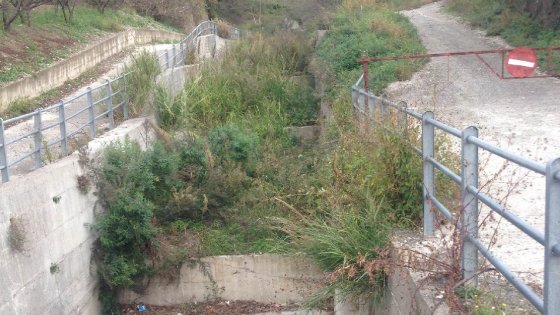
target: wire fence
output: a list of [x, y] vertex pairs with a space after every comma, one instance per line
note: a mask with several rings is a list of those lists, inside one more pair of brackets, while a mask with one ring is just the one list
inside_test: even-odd
[[[112, 129], [121, 122], [129, 118], [129, 105], [127, 91], [127, 78], [131, 73], [124, 73], [113, 79], [107, 80], [102, 84], [93, 87], [89, 87], [83, 92], [71, 98], [63, 100], [52, 106], [38, 109], [33, 112], [5, 120], [0, 118], [0, 174], [3, 182], [9, 182], [12, 171], [17, 167], [36, 169], [40, 168], [46, 163], [68, 155], [85, 139], [95, 138], [103, 130], [108, 130]], [[194, 53], [196, 46], [196, 39], [201, 36], [210, 34], [227, 36], [231, 39], [239, 39], [242, 33], [237, 28], [221, 26], [212, 21], [206, 21], [201, 23], [187, 36], [183, 40], [160, 53], [156, 57], [161, 71], [184, 65], [189, 55]]]
[[[352, 99], [353, 107], [360, 116], [375, 124], [376, 116], [382, 120], [387, 119], [390, 114], [397, 115], [399, 127], [406, 131], [410, 119], [415, 120], [421, 128], [421, 147], [410, 144], [423, 161], [423, 231], [425, 236], [434, 236], [436, 218], [434, 209], [455, 225], [460, 232], [463, 242], [461, 260], [464, 279], [471, 279], [476, 284], [480, 253], [522, 294], [541, 312], [548, 315], [557, 314], [560, 309], [560, 157], [552, 160], [545, 165], [512, 153], [479, 139], [477, 127], [470, 127], [460, 130], [447, 125], [435, 119], [433, 112], [419, 113], [409, 109], [405, 102], [394, 103], [383, 96], [377, 96], [362, 87], [363, 75], [352, 88]], [[479, 149], [484, 150], [533, 172], [546, 176], [545, 200], [545, 232], [541, 231], [528, 224], [488, 194], [482, 192], [479, 187]], [[481, 202], [544, 247], [544, 295], [540, 296], [529, 285], [519, 278], [482, 243], [478, 237], [479, 227], [479, 206]], [[446, 134], [459, 139], [461, 151], [461, 173], [457, 174], [437, 159], [435, 129], [442, 131]], [[435, 187], [435, 169], [459, 185], [461, 192], [461, 210], [457, 217], [438, 199]]]

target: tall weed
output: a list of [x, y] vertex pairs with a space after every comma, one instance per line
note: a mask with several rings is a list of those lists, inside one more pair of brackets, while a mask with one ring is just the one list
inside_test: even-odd
[[147, 51], [144, 51], [134, 58], [132, 64], [126, 67], [125, 72], [130, 74], [125, 79], [126, 90], [130, 103], [129, 109], [132, 116], [137, 116], [151, 111], [151, 105], [153, 100], [156, 83], [155, 77], [156, 78], [160, 71], [159, 65], [155, 57]]
[[[227, 52], [222, 60], [214, 64], [205, 64], [200, 76], [188, 82], [180, 95], [172, 100], [164, 96], [158, 96], [156, 105], [162, 125], [167, 129], [188, 127], [200, 130], [204, 133], [213, 128], [232, 123], [241, 124], [255, 131], [259, 137], [282, 133], [283, 128], [292, 125], [305, 125], [316, 121], [317, 101], [310, 88], [296, 84], [289, 78], [305, 67], [307, 48], [297, 48], [298, 44], [294, 41], [282, 48], [275, 42], [277, 38], [267, 39], [257, 36], [250, 41], [243, 41]], [[287, 35], [278, 35], [285, 39]]]

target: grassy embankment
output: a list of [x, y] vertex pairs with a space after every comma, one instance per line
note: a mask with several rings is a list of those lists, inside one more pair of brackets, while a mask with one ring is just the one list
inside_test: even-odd
[[[535, 19], [530, 17], [528, 13], [524, 13], [517, 10], [505, 1], [497, 0], [450, 0], [448, 4], [448, 10], [453, 13], [464, 18], [474, 26], [486, 30], [488, 35], [493, 36], [500, 36], [506, 40], [509, 44], [515, 47], [526, 46], [537, 48], [544, 47], [560, 47], [560, 30], [554, 30], [543, 26], [540, 22]], [[555, 52], [552, 60], [553, 64], [551, 70], [556, 75], [560, 74], [560, 54]], [[539, 63], [544, 70], [547, 61], [547, 52], [542, 52], [537, 54], [539, 58]]]
[[[107, 9], [104, 14], [100, 14], [95, 8], [80, 6], [75, 9], [74, 23], [66, 24], [61, 13], [57, 14], [51, 6], [44, 6], [35, 10], [31, 15], [31, 28], [16, 21], [11, 32], [0, 31], [0, 52], [2, 56], [0, 60], [0, 85], [9, 83], [27, 75], [32, 75], [37, 71], [47, 67], [51, 64], [58, 61], [83, 48], [87, 44], [100, 38], [107, 33], [118, 32], [130, 27], [140, 27], [173, 30], [173, 28], [155, 21], [151, 18], [139, 16], [131, 11]], [[29, 112], [49, 102], [55, 101], [63, 96], [63, 91], [79, 85], [88, 79], [95, 70], [90, 70], [78, 78], [65, 83], [65, 88], [52, 89], [33, 99], [23, 99], [13, 102], [8, 109], [0, 113], [0, 117], [5, 118], [12, 117]]]
[[[359, 77], [360, 65], [355, 61], [365, 49], [372, 56], [421, 53], [423, 49], [413, 27], [405, 18], [392, 12], [390, 7], [372, 2], [344, 1], [333, 17], [329, 32], [317, 51], [318, 58], [332, 78], [328, 97], [335, 110], [335, 118], [318, 143], [300, 143], [284, 127], [316, 123], [317, 101], [309, 87], [295, 85], [290, 77], [306, 72], [313, 45], [302, 33], [278, 32], [266, 38], [257, 34], [233, 47], [220, 62], [203, 66], [201, 77], [187, 83], [183, 92], [174, 99], [159, 88], [155, 98], [156, 112], [162, 129], [160, 142], [144, 153], [132, 143], [114, 144], [105, 154], [102, 166], [89, 174], [96, 183], [102, 202], [107, 210], [95, 226], [100, 235], [98, 254], [106, 308], [105, 312], [110, 315], [115, 289], [135, 286], [143, 276], [158, 273], [173, 276], [181, 262], [206, 255], [304, 252], [314, 258], [330, 275], [328, 289], [317, 296], [318, 300], [331, 297], [334, 287], [349, 293], [379, 294], [384, 286], [387, 264], [375, 264], [385, 262], [391, 230], [396, 227], [416, 228], [421, 216], [421, 196], [418, 187], [421, 172], [420, 163], [399, 133], [381, 129], [366, 135], [353, 120], [348, 87]], [[372, 70], [372, 86], [379, 91], [391, 81], [407, 78], [421, 63], [408, 62], [383, 65]]]
[[[11, 32], [0, 31], [1, 50], [6, 54], [0, 65], [0, 84], [13, 81], [26, 75], [31, 75], [38, 70], [66, 57], [72, 52], [82, 47], [79, 43], [86, 43], [108, 32], [119, 32], [128, 27], [143, 27], [173, 30], [173, 29], [150, 18], [140, 16], [130, 11], [107, 9], [104, 14], [100, 14], [95, 8], [80, 6], [75, 9], [74, 23], [66, 24], [61, 13], [57, 13], [49, 5], [38, 9], [31, 14], [31, 27], [16, 23]], [[43, 38], [38, 38], [35, 34], [43, 35]]]

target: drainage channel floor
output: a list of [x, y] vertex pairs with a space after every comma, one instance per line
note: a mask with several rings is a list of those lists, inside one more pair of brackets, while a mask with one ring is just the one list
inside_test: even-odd
[[[306, 314], [313, 315], [311, 314], [323, 315], [332, 314], [332, 310], [326, 310], [298, 311], [301, 305], [293, 304], [276, 304], [272, 303], [266, 304], [253, 301], [217, 301], [210, 303], [184, 304], [173, 306], [161, 306], [137, 304], [138, 305], [123, 305], [121, 309], [121, 314], [126, 315], [208, 315], [230, 315], [269, 314], [284, 314], [289, 315]], [[143, 309], [142, 305], [146, 310], [139, 311], [138, 309]]]

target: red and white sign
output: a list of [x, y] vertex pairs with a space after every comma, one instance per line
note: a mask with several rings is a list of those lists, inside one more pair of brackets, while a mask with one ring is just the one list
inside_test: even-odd
[[533, 74], [537, 66], [537, 58], [535, 52], [531, 49], [527, 47], [521, 47], [513, 50], [508, 54], [506, 60], [505, 58], [504, 64], [508, 72], [514, 77], [522, 78], [527, 77]]

